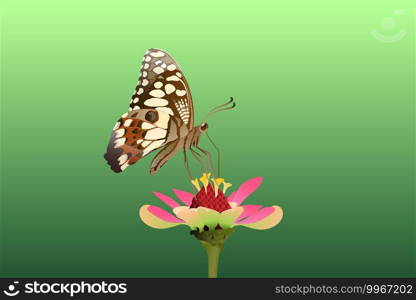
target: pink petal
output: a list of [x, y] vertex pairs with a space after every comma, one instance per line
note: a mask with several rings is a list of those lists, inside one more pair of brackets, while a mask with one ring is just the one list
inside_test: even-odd
[[156, 197], [157, 197], [166, 204], [170, 207], [173, 208], [180, 206], [177, 202], [168, 196], [165, 195], [161, 193], [155, 192], [153, 192]]
[[232, 200], [238, 204], [240, 204], [252, 193], [261, 185], [263, 178], [261, 177], [255, 177], [243, 183], [238, 189], [232, 199]]
[[260, 221], [265, 218], [272, 214], [275, 210], [275, 208], [273, 207], [265, 207], [252, 215], [243, 220], [235, 222], [238, 224], [247, 224], [254, 223]]
[[148, 211], [157, 217], [167, 222], [176, 223], [183, 223], [184, 221], [180, 219], [176, 218], [176, 217], [169, 213], [165, 210], [159, 207], [155, 206], [149, 206], [147, 209]]
[[244, 209], [241, 215], [238, 217], [237, 222], [241, 221], [242, 220], [247, 217], [249, 217], [255, 214], [262, 206], [260, 205], [242, 205], [244, 206], [240, 206]]
[[188, 192], [174, 189], [173, 190], [179, 200], [185, 204], [185, 205], [190, 206], [194, 197], [194, 195]]
[[237, 192], [232, 192], [228, 198], [229, 203], [230, 202], [233, 202], [233, 198], [235, 197], [236, 193]]
[[[250, 228], [258, 230], [262, 230], [269, 229], [279, 224], [283, 217], [283, 211], [281, 207], [277, 206], [272, 206], [261, 210], [252, 217], [247, 218], [239, 224], [233, 224], [236, 225], [241, 225]], [[248, 223], [252, 221], [255, 222]]]

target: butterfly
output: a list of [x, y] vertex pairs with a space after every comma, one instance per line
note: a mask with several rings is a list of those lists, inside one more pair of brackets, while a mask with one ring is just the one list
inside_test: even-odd
[[[185, 77], [178, 65], [168, 53], [162, 50], [151, 48], [145, 54], [142, 60], [140, 75], [137, 85], [131, 99], [128, 112], [124, 113], [114, 126], [104, 157], [114, 172], [118, 173], [123, 171], [156, 149], [162, 149], [153, 159], [150, 166], [150, 173], [155, 174], [174, 155], [180, 150], [183, 151], [186, 169], [190, 178], [189, 166], [186, 154], [187, 149], [195, 156], [195, 147], [210, 158], [209, 152], [199, 147], [200, 135], [208, 130], [208, 125], [205, 121], [194, 127], [194, 108], [190, 89]], [[235, 103], [232, 96], [229, 101], [212, 109], [207, 116], [219, 111], [235, 108]]]

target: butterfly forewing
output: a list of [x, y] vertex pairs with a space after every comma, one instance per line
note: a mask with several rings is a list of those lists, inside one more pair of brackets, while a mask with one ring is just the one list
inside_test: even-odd
[[186, 124], [190, 130], [193, 126], [193, 119], [194, 117], [192, 99], [191, 93], [185, 77], [178, 65], [168, 53], [158, 49], [149, 49], [143, 57], [139, 80], [134, 93], [131, 98], [130, 109], [139, 109], [150, 108], [165, 112], [180, 119]]

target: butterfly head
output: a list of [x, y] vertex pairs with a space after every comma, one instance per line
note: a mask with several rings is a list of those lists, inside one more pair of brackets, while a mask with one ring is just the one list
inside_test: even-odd
[[201, 133], [202, 132], [204, 132], [208, 130], [208, 123], [204, 122], [202, 122], [200, 126]]

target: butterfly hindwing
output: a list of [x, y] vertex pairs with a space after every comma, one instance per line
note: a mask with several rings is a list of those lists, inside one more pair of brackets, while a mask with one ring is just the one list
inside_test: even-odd
[[171, 116], [181, 119], [190, 130], [193, 126], [193, 122], [194, 116], [192, 98], [190, 90], [185, 77], [178, 65], [169, 54], [164, 51], [157, 49], [149, 49], [143, 57], [139, 80], [134, 93], [131, 98], [130, 106], [129, 110], [146, 109], [154, 109], [168, 113]]
[[123, 171], [126, 167], [135, 163], [140, 159], [152, 151], [165, 145], [168, 140], [168, 136], [170, 116], [166, 113], [152, 109], [142, 109], [131, 111], [123, 115], [117, 122], [114, 128], [108, 145], [106, 154], [104, 156], [113, 171], [118, 173]]

